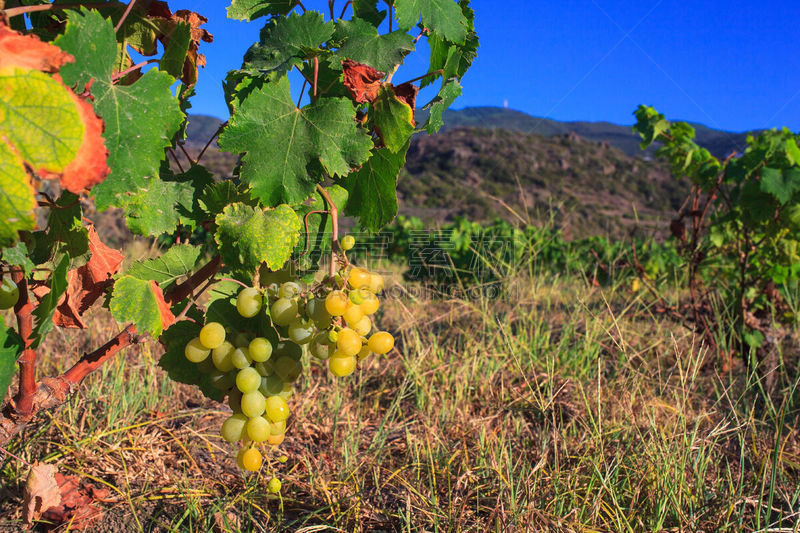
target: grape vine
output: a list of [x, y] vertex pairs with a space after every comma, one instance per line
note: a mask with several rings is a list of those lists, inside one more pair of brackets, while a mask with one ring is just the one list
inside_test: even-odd
[[[186, 147], [187, 112], [206, 58], [200, 52], [213, 41], [202, 15], [186, 10], [173, 12], [164, 1], [50, 3], [44, 0], [0, 0], [0, 99], [7, 118], [0, 122], [0, 265], [0, 309], [14, 308], [15, 324], [0, 323], [0, 392], [5, 394], [17, 373], [19, 386], [0, 414], [0, 447], [19, 433], [40, 411], [61, 405], [89, 374], [125, 348], [150, 336], [166, 347], [159, 364], [176, 381], [196, 385], [210, 399], [228, 402], [234, 414], [220, 428], [225, 440], [241, 443], [237, 463], [246, 470], [259, 470], [264, 459], [259, 446], [281, 444], [296, 379], [320, 360], [334, 377], [351, 375], [366, 356], [387, 354], [395, 347], [392, 334], [374, 329], [383, 277], [349, 262], [345, 253], [355, 245], [351, 235], [339, 239], [339, 214], [351, 216], [366, 230], [377, 231], [397, 215], [396, 184], [412, 134], [439, 130], [443, 113], [461, 93], [460, 81], [477, 55], [478, 41], [469, 0], [419, 0], [322, 2], [317, 12], [311, 2], [276, 0], [231, 0], [228, 17], [265, 23], [259, 41], [246, 52], [241, 68], [230, 72], [223, 85], [231, 116], [195, 156]], [[55, 328], [86, 328], [85, 314], [94, 306], [103, 305], [122, 327], [104, 346], [79, 357], [64, 375], [37, 377], [37, 351]], [[86, 211], [120, 208], [129, 229], [136, 235], [174, 244], [158, 255], [122, 267], [123, 254], [105, 244]], [[201, 161], [216, 138], [220, 149], [241, 156], [234, 177], [214, 178]], [[430, 67], [398, 83], [404, 62], [424, 37], [430, 45]], [[440, 84], [423, 125], [414, 120], [420, 85]], [[294, 77], [302, 81], [304, 96], [297, 102], [290, 96]], [[278, 492], [281, 481], [272, 478], [267, 489]]]

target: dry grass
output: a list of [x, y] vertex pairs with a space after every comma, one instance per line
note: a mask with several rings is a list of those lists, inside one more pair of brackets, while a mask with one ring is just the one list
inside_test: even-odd
[[[787, 347], [772, 390], [766, 391], [759, 377], [740, 368], [722, 376], [687, 331], [649, 313], [636, 296], [621, 289], [599, 290], [576, 280], [515, 276], [496, 298], [449, 300], [431, 295], [399, 297], [385, 305], [382, 326], [398, 334], [398, 349], [387, 357], [371, 360], [353, 377], [336, 381], [315, 362], [299, 384], [286, 440], [269, 465], [284, 482], [280, 498], [265, 492], [270, 473], [244, 477], [235, 466], [231, 447], [217, 435], [228, 408], [206, 400], [191, 387], [171, 383], [157, 366], [158, 349], [154, 344], [139, 345], [92, 377], [73, 400], [57, 412], [42, 415], [11, 448], [25, 459], [40, 458], [112, 490], [99, 531], [754, 531], [797, 531], [800, 526], [800, 450], [796, 354]], [[90, 330], [53, 335], [44, 365], [51, 370], [64, 368], [80, 351], [105, 339], [117, 328], [103, 312], [95, 314]], [[27, 468], [13, 459], [4, 462], [0, 531], [18, 530], [22, 486]], [[289, 457], [285, 463], [274, 461], [281, 453]]]

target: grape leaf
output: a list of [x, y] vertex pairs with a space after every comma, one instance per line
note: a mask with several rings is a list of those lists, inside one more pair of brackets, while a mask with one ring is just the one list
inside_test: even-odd
[[424, 127], [430, 135], [439, 131], [444, 124], [443, 117], [444, 113], [461, 94], [462, 87], [456, 79], [444, 80], [441, 90], [433, 100], [423, 107], [430, 110], [428, 119]]
[[267, 75], [270, 79], [275, 79], [300, 64], [316, 49], [333, 35], [335, 25], [331, 22], [325, 22], [322, 14], [314, 11], [308, 11], [301, 15], [293, 13], [289, 16], [273, 19], [262, 29], [259, 42], [255, 44], [245, 53], [243, 66], [241, 70], [253, 74]]
[[430, 72], [442, 70], [442, 73], [435, 76], [428, 76], [421, 81], [422, 88], [431, 84], [440, 77], [445, 79], [456, 78], [460, 80], [469, 68], [477, 56], [477, 50], [479, 46], [479, 39], [474, 29], [474, 12], [469, 6], [469, 0], [461, 0], [459, 4], [467, 21], [468, 27], [467, 35], [463, 44], [454, 43], [447, 40], [435, 33], [428, 36], [428, 43], [430, 50]]
[[113, 317], [119, 322], [132, 322], [136, 327], [138, 331], [148, 333], [154, 338], [158, 338], [163, 330], [167, 328], [174, 322], [175, 318], [164, 299], [163, 291], [155, 281], [141, 280], [129, 275], [124, 275], [115, 282], [109, 308]]
[[164, 331], [159, 340], [165, 347], [165, 352], [159, 360], [159, 366], [167, 372], [170, 379], [182, 383], [198, 386], [205, 396], [215, 401], [223, 401], [225, 393], [213, 387], [208, 374], [201, 373], [196, 364], [187, 360], [184, 354], [185, 345], [198, 336], [203, 325], [186, 320], [174, 324]]
[[386, 18], [386, 11], [377, 9], [378, 0], [353, 0], [353, 4], [354, 16], [369, 22], [376, 27], [380, 26], [380, 23]]
[[94, 226], [90, 225], [88, 229], [89, 248], [91, 253], [89, 260], [86, 264], [68, 272], [68, 285], [64, 299], [59, 305], [54, 314], [53, 322], [60, 327], [86, 329], [86, 325], [82, 318], [83, 314], [98, 300], [113, 283], [112, 277], [116, 274], [124, 258], [123, 254], [117, 250], [106, 246], [100, 239]]
[[127, 225], [133, 233], [148, 236], [174, 232], [180, 219], [180, 213], [174, 206], [187, 198], [190, 206], [194, 188], [191, 183], [171, 181], [166, 181], [157, 176], [143, 181], [135, 192], [128, 192], [121, 196], [125, 206]]
[[22, 229], [33, 229], [35, 225], [32, 212], [35, 202], [26, 166], [45, 179], [59, 178], [63, 188], [79, 193], [101, 181], [107, 176], [106, 152], [101, 135], [103, 124], [93, 113], [89, 104], [75, 95], [57, 78], [50, 77], [46, 73], [54, 73], [73, 58], [51, 44], [43, 43], [34, 35], [24, 36], [9, 29], [0, 21], [0, 128], [0, 184], [3, 192], [0, 196], [0, 245], [12, 245], [17, 239], [17, 232]]
[[223, 261], [229, 265], [240, 265], [244, 270], [253, 271], [264, 261], [271, 270], [279, 269], [289, 258], [298, 238], [301, 222], [296, 213], [287, 205], [280, 205], [273, 209], [263, 211], [241, 203], [229, 205], [216, 219], [218, 230], [215, 236]]
[[70, 258], [70, 268], [76, 268], [85, 264], [89, 257], [89, 237], [87, 229], [83, 225], [83, 216], [79, 196], [69, 192], [64, 192], [56, 202], [56, 206], [49, 210], [47, 234], [50, 250], [56, 249], [60, 253], [66, 253]]
[[188, 274], [197, 267], [201, 257], [201, 247], [184, 244], [170, 247], [163, 256], [134, 263], [126, 270], [126, 274], [142, 280], [151, 280], [155, 281], [164, 288], [181, 277]]
[[[380, 71], [389, 71], [402, 62], [406, 55], [414, 50], [414, 38], [404, 31], [400, 30], [384, 35], [379, 34], [376, 27], [369, 22], [357, 18], [352, 21], [340, 21], [336, 23], [336, 33], [333, 39], [342, 43], [336, 55], [339, 59], [346, 58], [371, 66]], [[339, 61], [330, 64], [335, 66]]]
[[792, 198], [796, 192], [800, 191], [800, 169], [792, 168], [782, 170], [773, 168], [766, 167], [761, 170], [761, 175], [760, 188], [762, 192], [768, 193], [775, 197], [782, 205], [788, 203]]
[[[307, 214], [313, 211], [327, 211], [328, 207], [322, 195], [317, 191], [311, 198], [312, 202], [297, 207], [298, 215], [307, 222], [309, 233], [309, 239], [313, 239], [309, 248], [315, 252], [330, 249], [330, 239], [332, 232], [332, 221], [330, 215], [321, 213]], [[336, 206], [339, 213], [344, 213], [348, 200], [348, 191], [339, 184], [324, 188]], [[306, 244], [303, 237], [298, 241], [299, 252], [304, 251]]]
[[355, 62], [351, 60], [344, 60], [342, 63], [344, 77], [343, 84], [354, 100], [358, 103], [372, 102], [377, 98], [381, 85], [381, 80], [386, 73], [378, 71], [372, 67]]
[[249, 21], [262, 16], [273, 15], [284, 15], [290, 12], [299, 2], [299, 0], [232, 0], [231, 4], [227, 9], [227, 18], [236, 19]]
[[29, 276], [35, 266], [29, 256], [27, 245], [23, 242], [19, 241], [15, 246], [2, 249], [1, 251], [0, 258], [9, 265], [20, 267], [24, 272], [26, 276]]
[[178, 22], [175, 27], [174, 31], [170, 37], [168, 43], [165, 47], [163, 55], [159, 63], [159, 68], [168, 73], [175, 78], [180, 78], [182, 73], [185, 59], [188, 52], [191, 38], [191, 28], [188, 23], [182, 22]]
[[108, 164], [112, 168], [109, 177], [94, 189], [96, 204], [101, 211], [112, 205], [124, 205], [123, 198], [118, 197], [121, 193], [145, 187], [152, 178], [159, 175], [160, 163], [165, 155], [165, 150], [184, 119], [177, 99], [169, 91], [174, 79], [165, 72], [152, 69], [130, 86], [113, 85], [112, 76], [117, 50], [114, 26], [97, 11], [67, 11], [67, 23], [64, 33], [56, 39], [55, 44], [76, 57], [76, 62], [60, 70], [65, 83], [83, 85], [93, 78], [90, 91], [94, 100], [94, 109], [106, 123], [104, 136], [109, 152]]
[[213, 218], [222, 212], [226, 206], [235, 203], [244, 203], [250, 205], [254, 205], [254, 203], [247, 194], [241, 191], [233, 181], [224, 181], [206, 187], [203, 191], [199, 199], [200, 207]]
[[361, 169], [344, 179], [343, 185], [350, 194], [345, 214], [359, 217], [360, 224], [371, 231], [377, 231], [395, 217], [398, 207], [396, 193], [396, 184], [398, 175], [405, 162], [408, 145], [408, 141], [402, 150], [395, 152], [387, 148], [376, 149], [373, 155]]
[[240, 178], [252, 187], [252, 195], [267, 205], [273, 206], [283, 203], [300, 203], [312, 193], [321, 176], [309, 175], [309, 165], [314, 162], [323, 166], [326, 173], [332, 176], [345, 176], [369, 157], [372, 141], [365, 131], [359, 129], [354, 119], [355, 109], [349, 100], [341, 98], [321, 98], [298, 110], [292, 100], [288, 79], [284, 77], [253, 91], [237, 110], [219, 139], [220, 150], [228, 152], [246, 152], [242, 159]]
[[16, 362], [24, 348], [22, 340], [13, 328], [7, 327], [2, 316], [0, 316], [0, 402], [3, 399], [8, 389], [17, 370]]
[[468, 22], [459, 5], [451, 0], [395, 0], [394, 4], [396, 9], [397, 18], [400, 28], [408, 30], [415, 26], [420, 19], [425, 27], [452, 42], [460, 44], [464, 44], [467, 34]]
[[381, 88], [372, 108], [376, 128], [385, 146], [392, 152], [405, 151], [409, 140], [414, 131], [415, 126], [413, 117], [414, 113], [412, 108], [397, 97], [391, 84], [384, 84]]
[[69, 257], [64, 255], [54, 270], [50, 277], [50, 281], [49, 292], [42, 297], [33, 312], [36, 324], [31, 336], [31, 346], [34, 350], [39, 347], [47, 334], [53, 329], [53, 316], [59, 301], [67, 288], [67, 274], [69, 263]]

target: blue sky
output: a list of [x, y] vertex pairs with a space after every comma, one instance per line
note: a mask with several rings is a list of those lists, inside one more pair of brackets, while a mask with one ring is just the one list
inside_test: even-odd
[[[690, 120], [730, 131], [786, 126], [800, 131], [800, 10], [787, 0], [733, 1], [615, 0], [472, 0], [482, 44], [477, 62], [463, 80], [464, 94], [453, 107], [502, 106], [560, 120], [589, 120], [631, 124], [633, 111], [640, 102], [654, 106], [669, 118]], [[263, 19], [248, 24], [225, 19], [226, 0], [170, 1], [172, 9], [192, 9], [210, 18], [206, 28], [215, 36], [215, 44], [200, 46], [209, 63], [202, 71], [192, 112], [224, 117], [227, 113], [220, 84], [228, 70], [239, 67], [243, 53], [257, 38]], [[394, 79], [400, 82], [424, 73], [427, 50], [422, 46]], [[326, 0], [304, 0], [307, 9], [328, 9]], [[423, 103], [433, 96], [428, 91], [419, 98]]]

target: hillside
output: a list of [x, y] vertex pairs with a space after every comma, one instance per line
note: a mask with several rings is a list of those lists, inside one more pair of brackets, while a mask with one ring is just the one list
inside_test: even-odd
[[[545, 118], [535, 117], [519, 111], [496, 107], [473, 107], [460, 110], [447, 110], [444, 116], [445, 130], [460, 127], [485, 127], [537, 134], [547, 137], [566, 134], [573, 132], [588, 140], [599, 142], [605, 141], [618, 148], [630, 157], [640, 157], [643, 153], [639, 147], [640, 137], [632, 131], [632, 126], [614, 124], [607, 122], [563, 122]], [[743, 151], [747, 133], [735, 133], [712, 129], [701, 124], [691, 123], [696, 131], [698, 144], [707, 148], [717, 157], [725, 157], [734, 150]], [[425, 113], [420, 113], [421, 121]], [[652, 149], [646, 153], [652, 154]]]
[[[664, 163], [627, 155], [626, 150], [635, 145], [638, 155], [638, 142], [628, 127], [604, 123], [563, 123], [536, 119], [522, 113], [496, 108], [472, 108], [447, 114], [448, 127], [436, 136], [419, 135], [412, 141], [407, 164], [397, 184], [401, 213], [438, 221], [464, 216], [477, 220], [497, 218], [542, 220], [552, 217], [571, 237], [598, 234], [618, 235], [629, 232], [635, 226], [646, 231], [660, 231], [684, 198], [685, 188], [670, 175]], [[190, 152], [199, 150], [218, 128], [220, 121], [212, 117], [192, 115], [188, 130]], [[235, 156], [219, 152], [213, 144], [203, 161], [219, 175], [230, 175], [235, 164]], [[697, 130], [719, 150], [729, 145], [721, 132], [705, 128]], [[483, 127], [465, 127], [461, 124], [478, 124]], [[521, 133], [526, 129], [535, 129], [538, 133]], [[572, 132], [570, 128], [582, 131], [587, 135]]]

